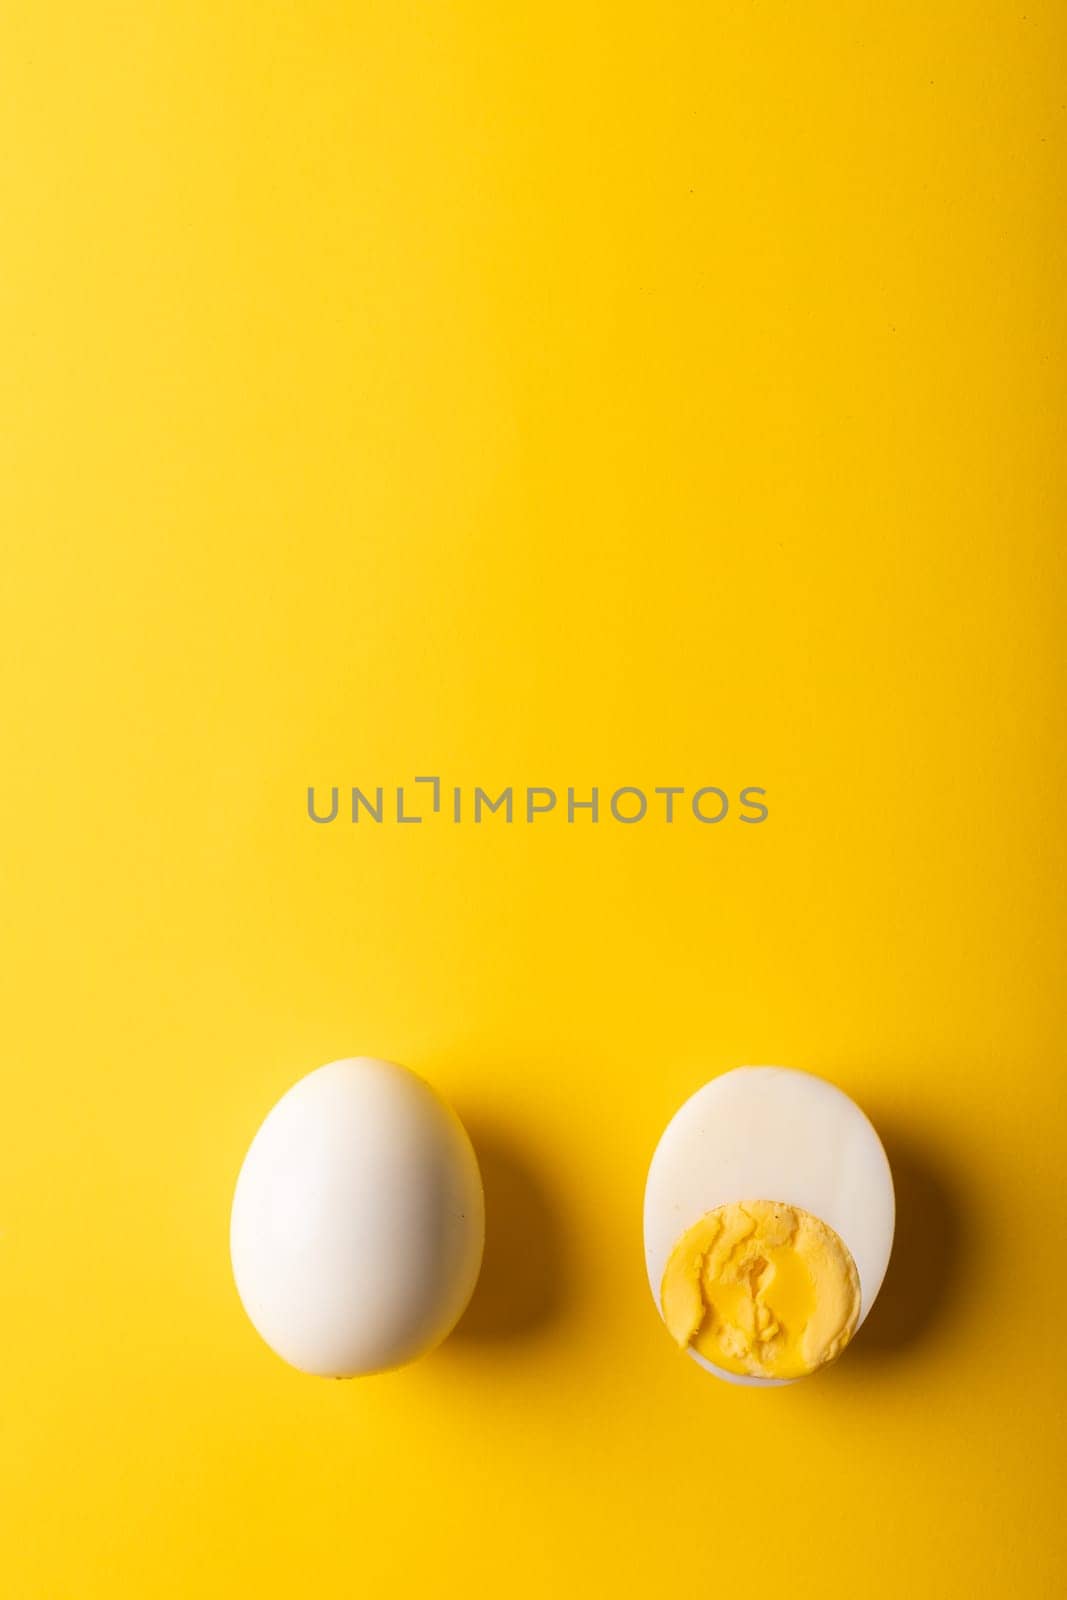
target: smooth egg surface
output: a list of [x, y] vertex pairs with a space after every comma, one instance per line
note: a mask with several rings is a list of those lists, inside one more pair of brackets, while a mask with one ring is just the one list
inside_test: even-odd
[[457, 1115], [424, 1080], [402, 1066], [370, 1057], [331, 1062], [300, 1080], [277, 1102], [256, 1133], [239, 1173], [231, 1213], [231, 1259], [238, 1292], [248, 1316], [267, 1344], [287, 1362], [305, 1372], [334, 1377], [365, 1375], [400, 1366], [426, 1353], [448, 1335], [466, 1308], [479, 1274], [484, 1241], [484, 1198], [478, 1165], [470, 1140]]
[[[892, 1247], [895, 1213], [894, 1191], [888, 1160], [873, 1126], [854, 1101], [835, 1086], [813, 1075], [780, 1067], [742, 1067], [711, 1080], [686, 1101], [667, 1126], [653, 1156], [646, 1184], [644, 1215], [646, 1267], [655, 1303], [663, 1316], [661, 1296], [666, 1266], [681, 1237], [709, 1212], [735, 1202], [781, 1202], [820, 1220], [840, 1238], [854, 1262], [859, 1286], [858, 1327], [866, 1317], [882, 1284]], [[768, 1386], [794, 1380], [733, 1374], [712, 1363], [690, 1345], [687, 1353], [707, 1370], [733, 1383]]]

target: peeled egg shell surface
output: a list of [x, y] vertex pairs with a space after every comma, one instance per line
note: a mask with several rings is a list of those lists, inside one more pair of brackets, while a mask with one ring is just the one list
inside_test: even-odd
[[267, 1344], [295, 1368], [323, 1376], [354, 1376], [390, 1369], [422, 1355], [449, 1334], [470, 1299], [479, 1273], [484, 1241], [484, 1199], [476, 1156], [459, 1118], [425, 1081], [401, 1066], [370, 1058], [352, 1058], [325, 1065], [296, 1083], [274, 1106], [254, 1137], [238, 1177], [231, 1217], [231, 1258], [238, 1292], [250, 1319]]
[[[742, 1067], [715, 1078], [698, 1090], [671, 1119], [654, 1153], [647, 1178], [644, 1211], [646, 1267], [657, 1309], [667, 1260], [680, 1235], [708, 1211], [727, 1202], [763, 1199], [802, 1207], [833, 1228], [853, 1255], [860, 1282], [862, 1324], [883, 1282], [892, 1246], [895, 1215], [894, 1191], [887, 1156], [873, 1127], [859, 1107], [837, 1087], [811, 1074], [778, 1067]], [[688, 1353], [703, 1367], [728, 1381], [753, 1386], [774, 1386], [790, 1380], [744, 1377], [724, 1372], [691, 1348]]]

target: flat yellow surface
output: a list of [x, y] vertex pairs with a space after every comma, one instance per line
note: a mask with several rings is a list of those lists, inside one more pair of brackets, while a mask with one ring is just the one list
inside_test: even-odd
[[[1065, 12], [1057, 4], [736, 0], [648, 5], [8, 0], [0, 22], [0, 461], [4, 1065], [0, 1141], [0, 1588], [5, 1600], [225, 1600], [238, 1596], [1049, 1596], [1062, 1592], [1065, 1380], [1062, 729]], [[465, 1116], [485, 1163], [491, 1227], [483, 1287], [461, 1332], [416, 1369], [349, 1385], [300, 1377], [259, 1343], [231, 1287], [226, 1230], [234, 1176], [260, 1117], [296, 1076], [335, 1056], [364, 1052], [399, 1058], [431, 1077]], [[743, 1062], [785, 1062], [833, 1077], [883, 1129], [902, 1191], [899, 1248], [883, 1301], [836, 1371], [790, 1389], [758, 1394], [718, 1384], [672, 1348], [644, 1281], [640, 1207], [647, 1160], [670, 1113], [709, 1075]], [[581, 822], [313, 826], [306, 786], [408, 784], [419, 773], [462, 785], [766, 787], [766, 825]]]

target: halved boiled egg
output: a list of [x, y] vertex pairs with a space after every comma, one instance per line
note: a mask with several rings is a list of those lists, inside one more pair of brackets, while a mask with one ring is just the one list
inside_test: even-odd
[[646, 1263], [653, 1296], [671, 1335], [705, 1370], [734, 1383], [769, 1386], [789, 1382], [825, 1367], [841, 1354], [870, 1310], [885, 1275], [893, 1241], [895, 1206], [889, 1162], [874, 1128], [859, 1107], [836, 1086], [806, 1073], [778, 1067], [743, 1067], [711, 1080], [686, 1102], [669, 1123], [654, 1154], [647, 1179], [644, 1213]]

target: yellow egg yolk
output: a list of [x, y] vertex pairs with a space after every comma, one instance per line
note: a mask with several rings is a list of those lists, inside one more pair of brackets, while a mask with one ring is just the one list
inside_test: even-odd
[[855, 1331], [860, 1307], [859, 1277], [850, 1253], [835, 1231], [811, 1213], [783, 1203], [760, 1200], [728, 1203], [706, 1213], [679, 1238], [666, 1265], [661, 1288], [661, 1306], [668, 1330], [683, 1349], [690, 1346], [715, 1366], [734, 1374], [773, 1378], [794, 1378], [807, 1375], [838, 1357]]

